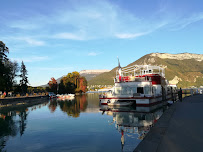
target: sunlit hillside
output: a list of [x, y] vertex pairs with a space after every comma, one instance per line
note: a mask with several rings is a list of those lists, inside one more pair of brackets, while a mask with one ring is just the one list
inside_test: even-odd
[[[188, 53], [176, 54], [156, 53], [151, 53], [153, 54], [148, 54], [142, 57], [136, 61], [126, 66], [126, 67], [129, 66], [137, 64], [141, 65], [146, 64], [157, 65], [161, 65], [165, 67], [165, 69], [166, 79], [170, 81], [168, 82], [172, 84], [177, 84], [178, 87], [180, 87], [184, 88], [193, 86], [198, 87], [203, 86], [203, 55], [201, 54], [192, 54]], [[94, 78], [89, 81], [88, 80], [88, 85], [108, 85], [106, 84], [112, 85], [113, 83], [113, 79], [115, 76], [116, 67], [109, 72], [106, 72], [101, 74]]]

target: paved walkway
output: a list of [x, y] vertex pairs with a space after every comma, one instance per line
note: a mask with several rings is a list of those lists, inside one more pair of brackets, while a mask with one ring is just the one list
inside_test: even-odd
[[172, 105], [163, 115], [154, 127], [150, 131], [145, 138], [137, 147], [134, 152], [203, 152], [203, 95], [196, 95], [184, 98], [182, 102], [178, 102]]

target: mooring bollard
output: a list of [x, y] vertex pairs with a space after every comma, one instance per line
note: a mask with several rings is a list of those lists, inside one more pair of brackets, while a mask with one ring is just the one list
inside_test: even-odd
[[178, 92], [178, 97], [181, 102], [182, 102], [182, 89], [180, 87], [180, 90]]

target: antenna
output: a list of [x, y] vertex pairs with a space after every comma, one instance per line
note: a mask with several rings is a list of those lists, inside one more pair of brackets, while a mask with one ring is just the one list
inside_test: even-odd
[[118, 56], [117, 55], [118, 63], [118, 68], [121, 68]]

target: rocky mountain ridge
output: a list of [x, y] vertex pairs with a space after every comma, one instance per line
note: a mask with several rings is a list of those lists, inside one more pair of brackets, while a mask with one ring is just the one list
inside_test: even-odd
[[176, 54], [162, 53], [152, 53], [151, 56], [154, 57], [158, 57], [164, 59], [172, 59], [181, 60], [190, 59], [194, 59], [200, 62], [203, 61], [203, 54], [198, 54], [186, 53]]
[[[193, 86], [198, 87], [203, 86], [203, 55], [201, 54], [184, 53], [178, 54], [158, 53], [152, 53], [144, 56], [132, 63], [131, 63], [125, 67], [131, 66], [136, 64], [141, 65], [147, 65], [145, 64], [153, 65], [157, 65], [161, 66], [165, 68], [166, 79], [172, 84], [176, 84], [179, 88], [180, 87], [184, 88]], [[113, 80], [115, 77], [115, 75], [117, 67], [110, 71], [99, 75], [92, 79], [92, 80], [88, 81], [88, 85], [111, 85], [114, 83]], [[121, 64], [122, 66], [122, 61]]]

